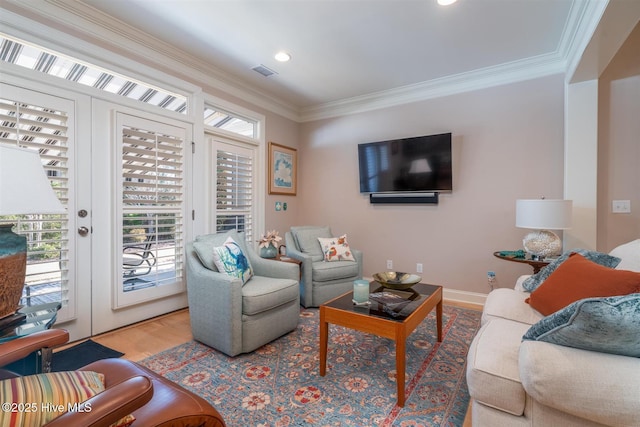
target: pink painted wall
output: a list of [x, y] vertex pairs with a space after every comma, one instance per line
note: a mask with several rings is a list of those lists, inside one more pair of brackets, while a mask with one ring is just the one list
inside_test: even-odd
[[[386, 260], [393, 260], [396, 270], [415, 272], [417, 262], [424, 265], [424, 280], [458, 290], [482, 293], [488, 292], [486, 274], [489, 269], [496, 272], [499, 286], [511, 287], [519, 275], [532, 273], [528, 266], [499, 260], [491, 255], [495, 250], [518, 250], [526, 230], [515, 228], [515, 200], [519, 198], [561, 198], [563, 190], [563, 75], [548, 77], [338, 118], [301, 124], [299, 150], [299, 189], [296, 224], [331, 225], [334, 234], [347, 233], [352, 246], [365, 252], [364, 272], [366, 276], [386, 269]], [[438, 205], [371, 205], [367, 196], [359, 194], [357, 144], [386, 139], [432, 134], [452, 131], [454, 152], [454, 191], [450, 194], [442, 194]]]
[[[597, 245], [599, 250], [608, 252], [618, 245], [640, 237], [640, 119], [640, 54], [640, 24], [638, 24], [613, 59], [599, 80], [598, 188], [598, 224]], [[612, 200], [631, 200], [631, 214], [612, 213]]]

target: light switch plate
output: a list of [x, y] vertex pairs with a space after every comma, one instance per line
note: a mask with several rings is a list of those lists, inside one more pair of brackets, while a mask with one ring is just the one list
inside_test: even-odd
[[631, 207], [630, 200], [613, 200], [612, 203], [612, 213], [631, 213]]

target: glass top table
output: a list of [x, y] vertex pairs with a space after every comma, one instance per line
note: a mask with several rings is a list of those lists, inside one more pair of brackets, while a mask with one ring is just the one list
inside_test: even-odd
[[11, 340], [37, 332], [48, 329], [55, 323], [58, 311], [61, 307], [60, 302], [53, 302], [39, 305], [22, 307], [12, 316], [0, 320], [0, 343], [6, 342]]
[[325, 303], [320, 306], [320, 375], [324, 376], [326, 372], [327, 348], [329, 327], [330, 323], [388, 338], [393, 339], [396, 345], [396, 365], [397, 403], [401, 408], [405, 404], [405, 373], [406, 361], [405, 351], [406, 339], [434, 308], [436, 309], [437, 341], [442, 342], [442, 300], [443, 290], [442, 286], [418, 283], [408, 290], [400, 291], [383, 288], [375, 281], [370, 283], [370, 306], [360, 306], [353, 303], [353, 291], [347, 293]]
[[370, 283], [369, 305], [357, 305], [353, 303], [353, 292], [350, 292], [324, 304], [337, 309], [339, 309], [367, 315], [389, 320], [398, 321], [403, 321], [425, 302], [430, 297], [439, 290], [441, 286], [420, 283], [407, 290], [395, 290], [383, 287], [376, 281]]

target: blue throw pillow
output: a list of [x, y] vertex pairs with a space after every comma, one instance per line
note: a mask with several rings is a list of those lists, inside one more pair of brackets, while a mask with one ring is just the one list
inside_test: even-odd
[[604, 253], [582, 249], [574, 249], [564, 253], [558, 258], [543, 268], [537, 273], [524, 280], [522, 286], [527, 292], [532, 292], [546, 280], [558, 267], [562, 263], [567, 260], [572, 253], [579, 253], [587, 259], [600, 265], [611, 268], [615, 268], [620, 263], [621, 259]]
[[239, 279], [240, 279], [244, 285], [253, 275], [252, 269], [247, 258], [239, 244], [233, 239], [233, 238], [228, 237], [222, 246], [215, 247], [213, 251], [213, 259], [218, 271]]
[[542, 341], [565, 346], [600, 352], [636, 357], [640, 357], [640, 293], [621, 296], [598, 298], [588, 298], [577, 301], [534, 324], [523, 336], [523, 340], [529, 340]]

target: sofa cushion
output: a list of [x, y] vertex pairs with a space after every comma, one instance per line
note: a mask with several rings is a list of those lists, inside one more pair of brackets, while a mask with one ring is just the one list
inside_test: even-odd
[[242, 287], [242, 309], [243, 315], [255, 315], [272, 309], [286, 303], [299, 299], [299, 289], [298, 282], [295, 280], [259, 276], [255, 276]]
[[534, 324], [523, 336], [523, 340], [532, 340], [543, 341], [560, 345], [588, 350], [636, 357], [640, 357], [640, 292], [630, 295], [602, 298], [591, 298], [577, 301]]
[[355, 261], [355, 260], [348, 243], [346, 234], [339, 237], [324, 238], [320, 237], [318, 239], [321, 246], [324, 257], [324, 261], [330, 262], [339, 261]]
[[623, 270], [618, 270], [602, 266], [591, 261], [579, 254], [573, 254], [548, 277], [542, 285], [532, 292], [530, 298], [527, 300], [532, 307], [544, 315], [549, 315], [576, 301], [584, 298], [623, 295], [640, 292], [640, 273]]
[[295, 240], [300, 251], [308, 255], [310, 255], [313, 261], [320, 261], [324, 259], [324, 255], [318, 239], [319, 237], [326, 238], [331, 238], [332, 234], [330, 229], [328, 226], [322, 227], [302, 226], [300, 227], [292, 227], [291, 232]]
[[525, 299], [531, 295], [529, 293], [507, 288], [498, 288], [489, 293], [486, 299], [483, 310], [481, 323], [484, 324], [494, 318], [501, 318], [531, 325], [539, 321], [543, 316], [526, 303]]
[[[572, 426], [639, 426], [640, 400], [640, 359], [636, 358], [578, 349], [537, 341], [523, 341], [520, 347], [519, 367], [521, 381], [528, 395], [539, 404], [539, 409], [544, 410], [549, 407], [585, 419], [583, 423], [572, 422]], [[542, 423], [533, 425], [550, 426], [563, 426], [569, 424], [557, 423]], [[537, 419], [544, 418], [545, 414], [541, 414]]]
[[590, 251], [582, 249], [575, 249], [564, 253], [558, 258], [542, 269], [537, 273], [526, 279], [522, 284], [524, 289], [530, 292], [534, 291], [538, 287], [562, 264], [567, 260], [572, 253], [579, 253], [587, 259], [596, 263], [607, 267], [614, 268], [619, 264], [620, 258], [594, 251]]
[[313, 262], [312, 267], [312, 282], [326, 282], [343, 279], [357, 278], [359, 271], [358, 263], [350, 261], [337, 261], [329, 263], [321, 261]]
[[621, 260], [616, 269], [635, 271], [640, 273], [640, 239], [636, 239], [636, 240], [623, 244], [613, 249], [609, 254], [610, 255], [620, 258]]
[[481, 327], [473, 340], [468, 353], [467, 378], [469, 393], [472, 398], [485, 405], [519, 416], [524, 412], [526, 396], [520, 378], [518, 362], [521, 338], [530, 326], [526, 324], [498, 318], [489, 321]]

